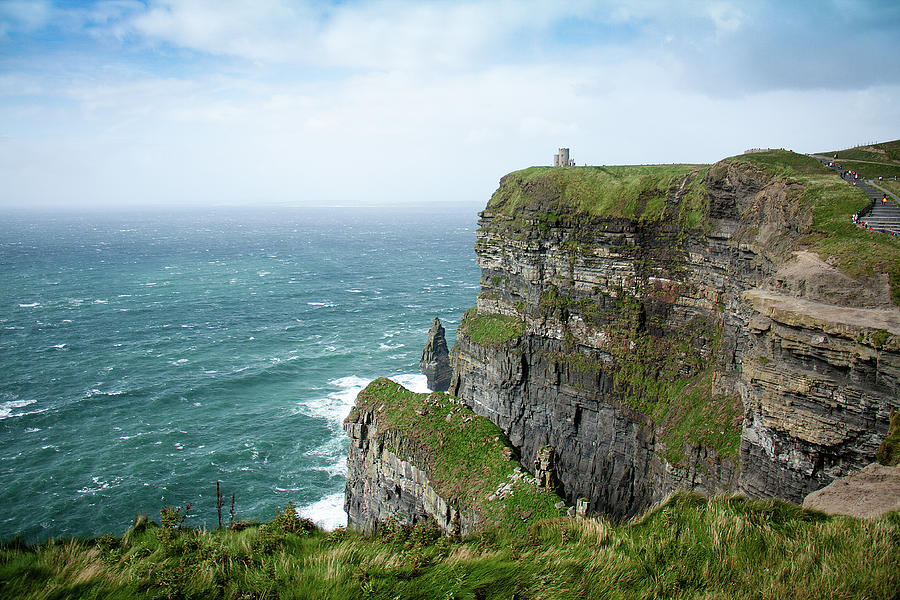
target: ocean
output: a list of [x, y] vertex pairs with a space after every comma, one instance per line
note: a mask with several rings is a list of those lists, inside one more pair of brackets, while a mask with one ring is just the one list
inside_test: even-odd
[[347, 442], [340, 426], [360, 390], [375, 377], [388, 376], [419, 392], [427, 389], [417, 364], [433, 317], [442, 319], [450, 346], [463, 311], [475, 304], [479, 275], [474, 252], [477, 205], [390, 208], [315, 208], [217, 209], [79, 214], [6, 212], [0, 220], [0, 507], [0, 541], [19, 534], [26, 540], [122, 533], [140, 513], [157, 520], [161, 506], [193, 503], [187, 525], [216, 527], [216, 481], [221, 482], [227, 519], [233, 492], [236, 519], [269, 519], [290, 500], [304, 515], [331, 529], [347, 522], [343, 507]]

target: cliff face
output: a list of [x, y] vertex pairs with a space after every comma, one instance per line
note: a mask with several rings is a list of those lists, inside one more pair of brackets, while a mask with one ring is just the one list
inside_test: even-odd
[[375, 531], [391, 520], [402, 526], [433, 520], [446, 534], [465, 536], [485, 525], [498, 526], [514, 532], [542, 519], [558, 517], [564, 513], [562, 500], [550, 489], [543, 487], [520, 466], [499, 427], [476, 415], [458, 400], [441, 393], [416, 394], [383, 377], [373, 382], [359, 394], [354, 408], [343, 424], [350, 438], [345, 505], [349, 526], [366, 531]]
[[889, 411], [900, 395], [900, 312], [892, 302], [886, 274], [854, 280], [804, 249], [813, 229], [814, 202], [809, 201], [810, 179], [779, 176], [759, 166], [733, 161], [706, 168], [675, 167], [619, 172], [607, 169], [532, 169], [506, 176], [481, 217], [476, 249], [482, 274], [477, 306], [462, 321], [452, 358], [454, 373], [450, 391], [501, 427], [529, 465], [542, 445], [556, 447], [558, 476], [568, 499], [589, 498], [589, 510], [624, 516], [634, 514], [678, 488], [709, 492], [740, 489], [752, 495], [776, 495], [796, 502], [842, 473], [868, 465], [887, 429]]
[[433, 487], [426, 472], [417, 465], [425, 461], [414, 458], [404, 460], [393, 451], [405, 444], [403, 433], [395, 430], [378, 436], [376, 412], [372, 406], [354, 413], [345, 425], [350, 441], [348, 460], [348, 479], [345, 496], [345, 506], [349, 526], [363, 531], [372, 532], [391, 520], [403, 525], [414, 525], [421, 522], [434, 521], [447, 535], [467, 535], [477, 528], [479, 521], [475, 513], [450, 504]]

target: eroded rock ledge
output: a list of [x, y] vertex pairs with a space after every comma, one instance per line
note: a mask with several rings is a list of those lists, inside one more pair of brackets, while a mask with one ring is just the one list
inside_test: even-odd
[[478, 416], [455, 398], [440, 393], [416, 394], [388, 379], [381, 378], [373, 382], [359, 394], [355, 407], [345, 421], [344, 428], [350, 438], [345, 506], [350, 527], [373, 532], [392, 520], [402, 526], [433, 520], [447, 535], [466, 536], [487, 525], [518, 529], [527, 527], [538, 520], [564, 515], [564, 503], [553, 491], [539, 486], [514, 458], [514, 452], [501, 430], [486, 419]]
[[[507, 175], [481, 215], [475, 248], [482, 274], [477, 306], [462, 321], [453, 357], [454, 378], [449, 391], [502, 428], [528, 465], [543, 445], [556, 447], [559, 480], [569, 503], [586, 496], [590, 511], [630, 517], [679, 488], [709, 493], [730, 490], [800, 502], [807, 493], [869, 463], [887, 430], [889, 411], [900, 403], [900, 310], [892, 303], [886, 274], [853, 279], [802, 246], [813, 225], [812, 204], [804, 183], [751, 165], [728, 161], [706, 168], [623, 170], [528, 170]], [[590, 208], [606, 202], [604, 186], [614, 186], [609, 198], [618, 199], [599, 212]]]

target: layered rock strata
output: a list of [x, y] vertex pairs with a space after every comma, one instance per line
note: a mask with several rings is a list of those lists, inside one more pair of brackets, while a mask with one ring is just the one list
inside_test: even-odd
[[468, 535], [477, 529], [479, 521], [475, 514], [450, 504], [434, 489], [425, 471], [417, 466], [415, 459], [403, 460], [391, 449], [404, 446], [404, 433], [392, 430], [379, 437], [375, 410], [371, 408], [355, 413], [343, 426], [350, 439], [348, 459], [348, 477], [345, 495], [345, 511], [348, 515], [348, 526], [371, 534], [390, 521], [402, 525], [413, 525], [424, 522], [435, 522], [446, 535]]
[[350, 438], [345, 505], [349, 526], [368, 532], [376, 531], [387, 523], [410, 525], [434, 521], [446, 535], [468, 536], [486, 524], [514, 530], [525, 529], [538, 520], [563, 516], [565, 503], [552, 490], [541, 488], [516, 460], [507, 440], [497, 426], [478, 416], [456, 399], [441, 393], [416, 394], [387, 379], [377, 379], [360, 393], [355, 406], [345, 421], [344, 428]]
[[476, 249], [482, 274], [477, 306], [461, 323], [452, 359], [454, 375], [450, 391], [504, 429], [526, 464], [533, 464], [542, 446], [556, 447], [556, 473], [569, 502], [587, 497], [589, 511], [631, 516], [678, 488], [709, 492], [738, 489], [755, 496], [772, 495], [798, 502], [839, 475], [868, 465], [886, 431], [890, 407], [898, 405], [900, 312], [890, 301], [886, 276], [854, 281], [811, 253], [798, 250], [798, 241], [808, 234], [813, 221], [810, 205], [797, 200], [805, 190], [799, 182], [738, 162], [724, 162], [706, 169], [686, 170], [629, 200], [640, 207], [631, 217], [600, 214], [578, 208], [586, 201], [570, 174], [536, 175], [526, 171], [506, 176], [479, 221]]

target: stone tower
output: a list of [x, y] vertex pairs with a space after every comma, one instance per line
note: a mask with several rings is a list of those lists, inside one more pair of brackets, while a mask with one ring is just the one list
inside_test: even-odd
[[572, 166], [574, 163], [570, 160], [569, 153], [569, 148], [560, 148], [558, 154], [554, 155], [554, 167], [567, 166]]

